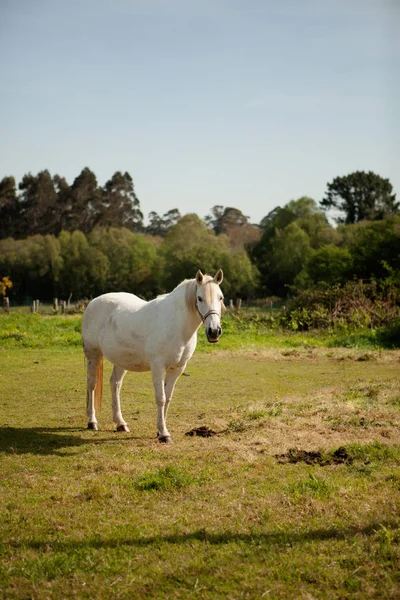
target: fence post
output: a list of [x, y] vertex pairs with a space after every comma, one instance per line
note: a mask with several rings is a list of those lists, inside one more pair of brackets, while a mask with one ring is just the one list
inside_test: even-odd
[[40, 303], [39, 299], [37, 299], [33, 302], [35, 302], [35, 309], [34, 313], [35, 312], [39, 313], [39, 307]]
[[240, 310], [241, 308], [242, 303], [242, 299], [239, 298], [238, 300], [237, 298], [236, 305], [237, 310]]
[[9, 298], [5, 296], [3, 298], [3, 308], [4, 310], [8, 315], [9, 311], [9, 307], [10, 309], [9, 302]]
[[58, 298], [53, 298], [53, 310], [57, 315], [58, 311]]
[[230, 299], [229, 304], [229, 309], [232, 310], [234, 309], [234, 303], [232, 299]]

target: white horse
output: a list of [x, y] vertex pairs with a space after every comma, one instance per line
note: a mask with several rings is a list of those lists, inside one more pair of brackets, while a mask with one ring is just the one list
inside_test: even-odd
[[222, 332], [220, 319], [223, 306], [223, 296], [219, 286], [223, 279], [223, 271], [219, 269], [214, 277], [197, 272], [195, 279], [185, 280], [170, 293], [147, 302], [130, 293], [107, 293], [92, 300], [86, 308], [82, 323], [82, 338], [84, 351], [87, 361], [87, 400], [88, 428], [98, 430], [96, 411], [101, 409], [103, 369], [103, 355], [114, 365], [110, 382], [111, 386], [113, 419], [117, 426], [117, 431], [130, 431], [122, 415], [120, 405], [120, 392], [123, 379], [127, 371], [151, 371], [157, 407], [157, 434], [160, 442], [173, 442], [165, 423], [167, 413], [177, 379], [183, 372], [196, 347], [197, 341], [197, 331], [203, 321], [209, 343], [217, 342]]

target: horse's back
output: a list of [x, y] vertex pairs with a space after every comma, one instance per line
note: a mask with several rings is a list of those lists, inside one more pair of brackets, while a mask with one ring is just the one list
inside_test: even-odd
[[113, 292], [104, 294], [93, 299], [87, 306], [82, 319], [82, 334], [84, 345], [90, 344], [95, 346], [97, 341], [99, 332], [103, 329], [110, 320], [114, 314], [123, 311], [134, 313], [148, 303], [133, 294], [122, 292]]

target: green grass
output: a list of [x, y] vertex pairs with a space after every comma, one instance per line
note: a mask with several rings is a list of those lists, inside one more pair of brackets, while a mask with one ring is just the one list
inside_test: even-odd
[[305, 495], [309, 495], [316, 498], [326, 498], [332, 495], [336, 488], [334, 484], [312, 473], [310, 473], [307, 479], [288, 484], [287, 488], [288, 492], [294, 496], [297, 499]]
[[81, 346], [81, 317], [63, 316], [44, 316], [37, 314], [12, 313], [8, 315], [0, 314], [0, 347], [11, 348], [43, 348], [50, 347], [57, 348], [62, 347]]
[[[335, 599], [396, 598], [400, 596], [400, 429], [399, 352], [367, 350], [370, 358], [364, 361], [365, 350], [290, 346], [277, 333], [263, 346], [250, 343], [229, 341], [231, 349], [212, 346], [212, 353], [197, 351], [187, 367], [187, 376], [179, 380], [167, 420], [175, 444], [163, 445], [156, 440], [156, 412], [150, 374], [127, 374], [122, 391], [122, 409], [132, 433], [116, 434], [111, 418], [111, 400], [106, 384], [99, 432], [86, 431], [85, 371], [79, 333], [80, 319], [31, 317], [26, 321], [13, 321], [11, 330], [28, 334], [0, 339], [0, 598], [7, 599], [180, 599]], [[345, 462], [322, 461], [319, 465], [279, 460], [292, 449], [320, 452], [323, 459], [332, 457], [339, 447], [344, 447]], [[206, 425], [217, 434], [207, 438], [185, 436], [189, 430]], [[1, 317], [2, 335], [12, 321]], [[112, 366], [105, 362], [105, 384], [110, 376]]]
[[[253, 315], [251, 311], [244, 311], [240, 313], [226, 313], [223, 318], [223, 335], [220, 340], [218, 347], [223, 350], [258, 350], [266, 348], [286, 348], [288, 353], [304, 349], [310, 349], [318, 347], [345, 348], [351, 348], [363, 350], [375, 350], [387, 347], [387, 338], [375, 330], [341, 334], [326, 331], [298, 332], [283, 331], [275, 327], [271, 328], [263, 319]], [[0, 347], [13, 348], [53, 348], [81, 346], [81, 315], [56, 316], [24, 313], [20, 312], [12, 312], [8, 315], [0, 313]], [[212, 353], [216, 349], [208, 343], [202, 329], [200, 329], [198, 339], [198, 351]], [[390, 340], [389, 347], [394, 343]]]
[[156, 471], [149, 471], [138, 477], [134, 484], [140, 491], [164, 491], [176, 489], [179, 490], [195, 482], [195, 479], [190, 474], [172, 465], [166, 465], [168, 466], [158, 468]]

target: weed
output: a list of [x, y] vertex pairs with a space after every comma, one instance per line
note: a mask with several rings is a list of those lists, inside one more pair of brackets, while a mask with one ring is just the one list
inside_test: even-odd
[[248, 410], [247, 417], [248, 419], [254, 421], [262, 419], [267, 416], [268, 412], [266, 410], [258, 409]]
[[242, 419], [238, 418], [234, 418], [229, 421], [227, 426], [227, 430], [233, 432], [241, 432], [245, 430], [246, 426]]
[[377, 441], [367, 444], [354, 443], [347, 445], [346, 448], [349, 454], [354, 460], [375, 461], [392, 461], [396, 464], [400, 464], [400, 446], [389, 446]]
[[335, 488], [334, 484], [316, 476], [312, 473], [310, 473], [308, 479], [299, 481], [288, 485], [287, 490], [289, 493], [298, 498], [304, 495], [309, 495], [318, 498], [324, 498], [329, 497], [332, 492]]
[[160, 467], [155, 471], [146, 473], [136, 479], [134, 483], [134, 487], [141, 491], [166, 491], [176, 489], [181, 489], [194, 483], [195, 479], [177, 467], [168, 464], [166, 467]]

